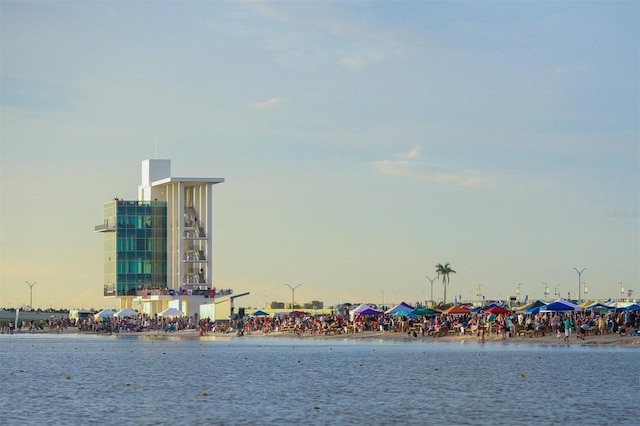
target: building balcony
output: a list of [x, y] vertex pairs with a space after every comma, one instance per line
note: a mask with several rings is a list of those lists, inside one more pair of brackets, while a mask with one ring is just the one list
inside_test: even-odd
[[115, 232], [116, 230], [116, 225], [115, 223], [111, 224], [107, 222], [104, 223], [99, 225], [94, 226], [94, 232]]

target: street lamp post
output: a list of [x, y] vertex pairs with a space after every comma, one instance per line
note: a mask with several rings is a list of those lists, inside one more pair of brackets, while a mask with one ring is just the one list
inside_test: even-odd
[[518, 303], [520, 303], [520, 296], [522, 283], [519, 283], [517, 287], [516, 286], [516, 291]]
[[558, 290], [560, 285], [558, 284], [557, 283], [554, 289], [554, 296], [558, 296], [559, 298], [559, 290]]
[[623, 287], [621, 282], [617, 283], [620, 285], [621, 301], [624, 297], [624, 287]]
[[549, 292], [549, 290], [548, 286], [546, 282], [542, 283], [544, 287], [544, 291], [543, 292], [545, 299], [546, 300], [548, 296]]
[[478, 284], [477, 290], [477, 294], [476, 295], [480, 304], [482, 296], [481, 290], [482, 284]]
[[432, 280], [429, 276], [425, 277], [430, 281], [431, 290], [430, 295], [431, 307], [435, 306], [434, 305], [433, 294], [433, 283], [437, 278], [437, 277], [433, 279]]
[[299, 284], [294, 287], [286, 283], [284, 284], [291, 289], [292, 293], [292, 299], [291, 308], [292, 312], [295, 308], [294, 309], [295, 303], [295, 290], [303, 284]]
[[583, 270], [578, 270], [578, 269], [574, 267], [573, 269], [578, 273], [578, 301], [580, 301], [582, 297], [581, 288], [581, 274], [587, 269], [585, 268], [581, 269]]
[[29, 283], [31, 282], [26, 281], [27, 284], [30, 288], [30, 309], [33, 310], [33, 285], [34, 287], [37, 282]]

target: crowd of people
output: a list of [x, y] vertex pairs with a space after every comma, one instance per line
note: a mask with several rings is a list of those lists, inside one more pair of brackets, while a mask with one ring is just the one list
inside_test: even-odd
[[53, 317], [48, 320], [22, 320], [17, 323], [8, 319], [2, 326], [1, 333], [45, 331], [61, 333], [70, 328], [76, 328], [78, 332], [93, 333], [132, 333], [152, 331], [167, 332], [193, 330], [203, 335], [234, 332], [238, 334], [290, 332], [296, 335], [309, 335], [353, 333], [362, 333], [368, 331], [385, 331], [406, 333], [413, 337], [422, 336], [438, 336], [450, 331], [454, 334], [474, 334], [481, 339], [488, 337], [514, 338], [520, 335], [539, 336], [554, 334], [567, 341], [573, 333], [582, 340], [589, 335], [607, 334], [640, 335], [640, 314], [623, 310], [619, 312], [547, 312], [529, 315], [513, 311], [507, 314], [497, 314], [477, 313], [461, 315], [395, 316], [387, 314], [355, 316], [351, 319], [348, 313], [332, 315], [292, 315], [280, 314], [272, 316], [236, 317], [227, 321], [213, 321], [209, 319], [200, 319], [195, 316], [185, 317], [164, 317], [155, 315], [139, 314], [134, 317], [120, 318], [114, 317], [106, 318], [74, 320]]
[[296, 316], [252, 317], [235, 326], [241, 327], [244, 333], [260, 332], [264, 333], [279, 332], [291, 332], [295, 334], [323, 334], [360, 333], [371, 330], [408, 333], [413, 336], [438, 336], [451, 330], [453, 334], [474, 334], [479, 338], [495, 336], [503, 339], [514, 338], [520, 335], [529, 336], [543, 336], [552, 332], [566, 340], [574, 333], [579, 338], [584, 339], [587, 334], [601, 334], [640, 335], [640, 314], [626, 311], [601, 313], [593, 312], [548, 312], [529, 315], [513, 311], [508, 314], [493, 314], [477, 313], [462, 315], [427, 315], [415, 318], [406, 316], [394, 316], [386, 314], [356, 316], [352, 321], [340, 315], [318, 316], [305, 315]]
[[144, 287], [135, 291], [135, 294], [143, 297], [155, 295], [191, 295], [198, 296], [196, 295], [204, 296], [207, 298], [214, 298], [233, 294], [233, 289], [216, 289], [216, 287], [198, 288], [189, 289], [181, 287], [177, 290], [158, 287]]

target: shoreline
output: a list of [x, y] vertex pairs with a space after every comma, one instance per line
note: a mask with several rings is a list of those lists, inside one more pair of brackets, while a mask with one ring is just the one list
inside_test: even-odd
[[5, 333], [0, 336], [4, 337], [36, 335], [67, 336], [72, 335], [76, 336], [80, 335], [112, 337], [168, 338], [175, 339], [187, 339], [214, 340], [218, 338], [245, 339], [276, 339], [280, 338], [302, 340], [310, 339], [319, 340], [378, 340], [394, 342], [463, 342], [467, 341], [487, 344], [502, 343], [559, 345], [602, 346], [623, 346], [640, 348], [640, 336], [622, 336], [618, 334], [611, 334], [588, 336], [583, 340], [577, 338], [576, 334], [572, 334], [566, 343], [563, 339], [563, 335], [559, 338], [553, 334], [548, 334], [538, 337], [519, 336], [511, 338], [507, 337], [485, 336], [484, 341], [473, 335], [452, 335], [436, 337], [418, 335], [414, 338], [411, 334], [389, 331], [366, 331], [359, 333], [346, 333], [326, 335], [322, 334], [305, 334], [299, 335], [289, 332], [271, 332], [266, 334], [261, 332], [248, 333], [239, 336], [235, 333], [211, 333], [200, 336], [196, 330], [186, 330], [169, 332], [157, 331], [134, 332], [105, 334], [82, 332], [72, 329], [68, 329], [59, 334], [48, 330], [14, 332], [13, 336]]
[[555, 335], [548, 334], [540, 337], [530, 337], [522, 336], [502, 339], [501, 337], [487, 336], [482, 340], [473, 335], [453, 335], [438, 337], [422, 336], [418, 334], [417, 338], [405, 333], [387, 331], [366, 331], [362, 333], [356, 333], [325, 335], [314, 335], [310, 334], [298, 336], [291, 333], [283, 333], [279, 332], [264, 334], [249, 334], [241, 337], [258, 338], [271, 338], [286, 337], [300, 339], [310, 339], [328, 340], [335, 339], [358, 340], [369, 340], [374, 339], [401, 342], [461, 342], [466, 341], [490, 344], [495, 343], [542, 344], [595, 346], [606, 345], [640, 347], [640, 336], [621, 336], [617, 334], [612, 334], [589, 336], [584, 340], [578, 339], [575, 334], [571, 335], [569, 341], [565, 342], [562, 336], [559, 340]]

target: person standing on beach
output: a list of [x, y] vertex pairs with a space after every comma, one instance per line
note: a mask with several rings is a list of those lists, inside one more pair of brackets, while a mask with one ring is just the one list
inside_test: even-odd
[[564, 341], [568, 342], [569, 340], [570, 335], [571, 331], [571, 322], [568, 316], [565, 316], [564, 323], [564, 332], [565, 334]]
[[485, 323], [484, 318], [480, 317], [478, 321], [477, 336], [480, 341], [484, 342], [485, 340]]
[[511, 317], [507, 316], [506, 315], [505, 321], [509, 336], [511, 338], [515, 337], [515, 326], [513, 321]]
[[585, 337], [589, 328], [589, 324], [587, 322], [583, 322], [580, 326], [579, 332], [581, 333], [577, 336], [580, 339], [585, 340]]

